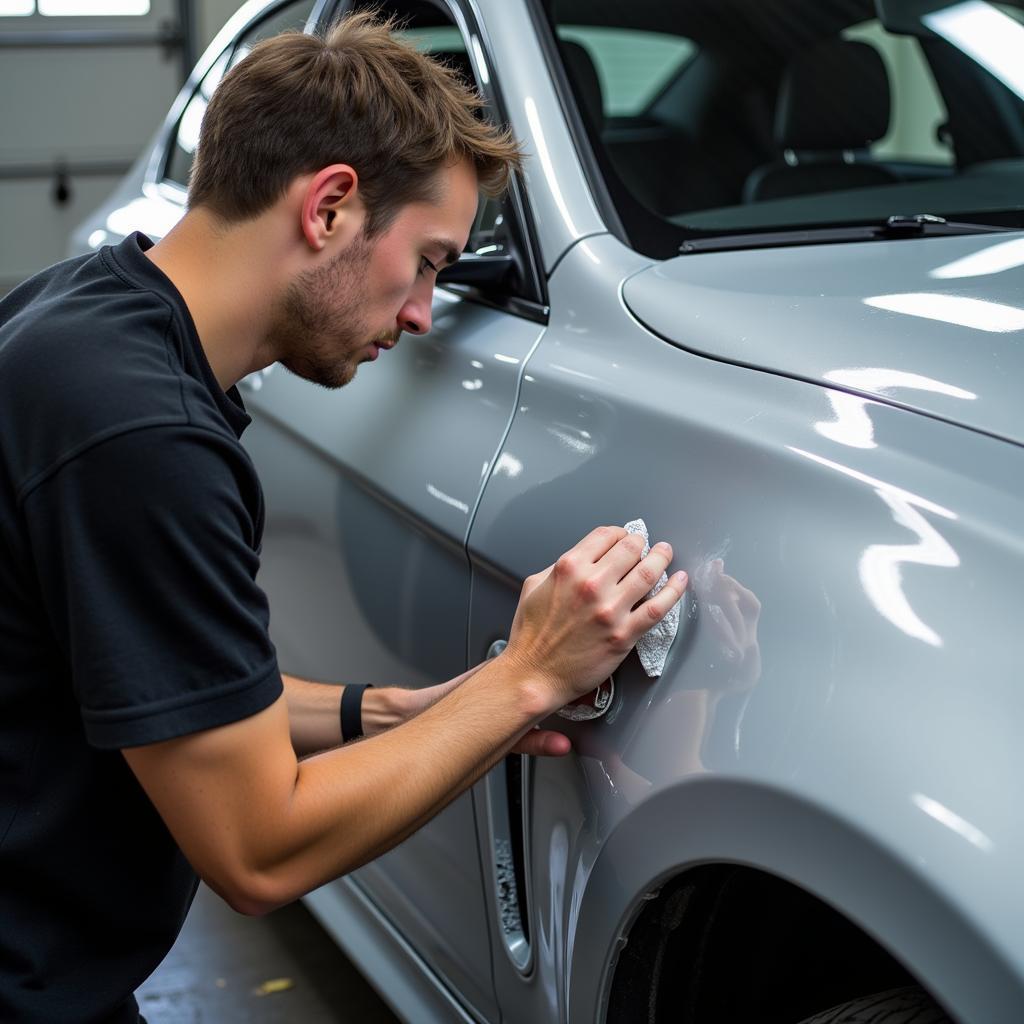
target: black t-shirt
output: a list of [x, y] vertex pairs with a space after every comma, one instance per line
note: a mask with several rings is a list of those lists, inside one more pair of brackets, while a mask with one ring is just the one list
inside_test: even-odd
[[180, 929], [195, 891], [196, 877], [119, 751], [240, 720], [267, 707], [282, 693], [265, 597], [255, 582], [263, 522], [262, 495], [256, 472], [238, 439], [249, 420], [235, 388], [223, 392], [208, 364], [186, 305], [169, 280], [143, 253], [153, 243], [137, 233], [116, 246], [54, 266], [21, 285], [0, 304], [0, 1022], [136, 1020], [134, 990], [164, 957]]

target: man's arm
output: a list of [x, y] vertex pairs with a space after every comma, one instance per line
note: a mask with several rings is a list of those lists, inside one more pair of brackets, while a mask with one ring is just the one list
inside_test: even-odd
[[291, 745], [284, 696], [262, 712], [227, 726], [122, 752], [191, 863], [209, 885], [240, 913], [260, 914], [284, 904], [378, 856], [410, 835], [496, 763], [546, 709], [537, 682], [525, 677], [514, 663], [499, 664], [500, 658], [441, 701], [396, 729], [298, 761]]
[[[292, 744], [297, 756], [302, 757], [338, 746], [342, 743], [340, 724], [340, 703], [344, 685], [309, 681], [282, 673]], [[393, 687], [372, 687], [365, 690], [362, 697], [361, 714], [364, 736], [374, 736], [406, 721], [435, 703], [482, 667], [482, 663], [444, 683], [416, 690]]]
[[286, 701], [282, 696], [265, 710], [231, 724], [144, 746], [123, 749], [124, 756], [188, 859], [209, 884], [241, 913], [261, 913], [280, 906], [387, 851], [425, 823], [505, 755], [531, 726], [559, 707], [589, 691], [618, 665], [642, 633], [662, 618], [681, 596], [686, 581], [676, 576], [654, 598], [643, 599], [670, 560], [671, 548], [657, 545], [640, 561], [641, 540], [616, 527], [596, 529], [548, 570], [526, 580], [505, 651], [415, 718], [387, 732], [298, 761], [290, 739]]

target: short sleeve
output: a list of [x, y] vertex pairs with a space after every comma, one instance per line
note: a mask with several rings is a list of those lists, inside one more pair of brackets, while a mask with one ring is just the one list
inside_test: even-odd
[[99, 443], [63, 463], [23, 497], [23, 508], [42, 595], [58, 646], [66, 658], [88, 741], [95, 747], [113, 749], [150, 743], [240, 720], [268, 707], [283, 689], [269, 630], [268, 600], [256, 582], [263, 501], [254, 468], [240, 445], [215, 431], [187, 426], [163, 426], [132, 430]]

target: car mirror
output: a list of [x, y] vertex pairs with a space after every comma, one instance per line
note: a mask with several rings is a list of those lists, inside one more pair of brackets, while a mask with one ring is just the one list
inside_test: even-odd
[[484, 289], [489, 288], [502, 287], [508, 284], [516, 270], [516, 262], [513, 256], [500, 245], [486, 246], [486, 251], [463, 253], [457, 262], [442, 270], [437, 277], [438, 284], [462, 284]]

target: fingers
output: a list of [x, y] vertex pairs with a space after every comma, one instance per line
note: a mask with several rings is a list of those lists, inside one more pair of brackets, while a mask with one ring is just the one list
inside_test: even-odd
[[688, 575], [681, 571], [672, 575], [664, 587], [655, 595], [642, 603], [628, 616], [627, 625], [629, 632], [634, 638], [633, 642], [664, 618], [671, 609], [682, 597], [688, 584]]
[[592, 531], [572, 548], [569, 553], [576, 553], [584, 562], [593, 563], [598, 561], [624, 538], [630, 536], [624, 528], [612, 526], [600, 526]]
[[647, 556], [633, 565], [620, 580], [623, 591], [623, 602], [631, 606], [647, 595], [665, 572], [672, 559], [673, 552], [671, 546], [666, 542], [660, 542], [652, 548]]
[[552, 730], [532, 729], [523, 735], [510, 752], [535, 756], [563, 756], [571, 752], [571, 742], [568, 737], [561, 733]]

